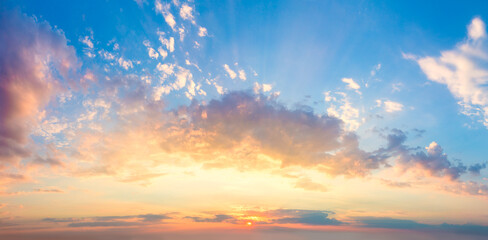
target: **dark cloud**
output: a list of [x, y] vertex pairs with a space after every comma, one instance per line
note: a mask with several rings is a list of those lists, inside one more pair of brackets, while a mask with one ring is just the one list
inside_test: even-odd
[[144, 224], [158, 223], [164, 220], [173, 218], [165, 214], [142, 214], [138, 215], [112, 216], [105, 216], [82, 218], [45, 218], [41, 220], [45, 222], [62, 223], [70, 223], [66, 226], [73, 227], [108, 227], [129, 226], [146, 225]]
[[481, 170], [486, 168], [486, 163], [480, 164], [482, 163], [477, 163], [473, 165], [471, 165], [468, 169], [468, 170], [471, 174], [478, 175], [480, 174]]
[[287, 214], [291, 216], [290, 217], [286, 217], [280, 218], [274, 220], [274, 223], [296, 223], [308, 225], [339, 225], [343, 224], [342, 222], [337, 220], [333, 218], [328, 218], [329, 214], [328, 212], [318, 211], [307, 211], [301, 210], [297, 211], [297, 210], [292, 214]]
[[164, 214], [144, 214], [140, 215], [136, 215], [118, 216], [105, 216], [92, 218], [101, 221], [108, 221], [124, 219], [129, 219], [136, 218], [141, 220], [145, 222], [155, 222], [160, 221], [166, 219], [170, 219], [172, 218]]
[[63, 167], [64, 165], [64, 164], [60, 159], [49, 157], [45, 158], [38, 156], [36, 156], [31, 162], [31, 164], [38, 165], [47, 165], [53, 167]]
[[397, 159], [397, 163], [400, 164], [406, 168], [419, 168], [424, 170], [433, 176], [441, 177], [446, 176], [453, 180], [455, 180], [459, 178], [461, 174], [465, 173], [468, 168], [460, 162], [455, 164], [448, 160], [447, 156], [443, 151], [442, 147], [435, 142], [426, 147], [426, 152], [410, 148], [404, 144], [407, 138], [406, 134], [402, 131], [398, 129], [393, 129], [387, 137], [387, 148], [380, 151], [384, 152]]
[[235, 221], [235, 218], [233, 216], [229, 215], [222, 214], [218, 214], [211, 218], [193, 217], [184, 217], [191, 219], [196, 222], [229, 222]]
[[85, 222], [71, 223], [67, 225], [70, 227], [116, 227], [133, 226], [137, 226], [142, 224], [139, 222], [130, 222], [118, 221], [114, 221], [112, 222]]
[[42, 221], [47, 222], [64, 223], [69, 222], [75, 222], [80, 221], [80, 219], [74, 218], [43, 218], [45, 219], [42, 219]]
[[400, 229], [424, 229], [428, 227], [429, 227], [429, 225], [418, 223], [414, 221], [410, 220], [397, 219], [382, 217], [363, 217], [365, 218], [360, 218], [356, 219], [365, 227], [376, 228]]
[[442, 231], [455, 233], [459, 234], [484, 235], [484, 236], [488, 235], [488, 226], [471, 224], [465, 224], [461, 225], [444, 223], [439, 225], [424, 224], [416, 222], [417, 221], [399, 219], [380, 217], [361, 217], [356, 219], [363, 227], [374, 228], [401, 229], [415, 230], [434, 231]]
[[33, 192], [48, 193], [64, 193], [64, 191], [59, 189], [53, 188], [46, 189], [38, 188], [39, 189], [34, 189]]
[[[259, 211], [247, 211], [241, 214], [235, 216], [226, 214], [218, 214], [211, 218], [195, 217], [184, 217], [190, 219], [196, 222], [224, 222], [236, 224], [241, 224], [248, 221], [252, 221], [256, 223], [264, 225], [267, 224], [292, 224], [315, 225], [340, 225], [345, 223], [328, 216], [334, 212], [328, 211], [312, 210], [290, 209], [275, 209], [277, 210]], [[259, 216], [264, 221], [257, 222], [252, 219], [256, 216]]]

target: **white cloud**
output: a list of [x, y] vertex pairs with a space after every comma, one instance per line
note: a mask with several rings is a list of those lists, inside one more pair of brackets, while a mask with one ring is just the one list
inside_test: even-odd
[[128, 69], [133, 67], [133, 65], [132, 61], [123, 59], [121, 56], [118, 60], [119, 65], [125, 69], [128, 70]]
[[203, 27], [199, 27], [199, 30], [198, 35], [201, 37], [207, 36], [208, 34], [207, 29]]
[[327, 109], [327, 114], [342, 120], [345, 124], [345, 130], [352, 131], [357, 130], [360, 126], [363, 120], [360, 118], [360, 114], [358, 109], [352, 106], [352, 104], [349, 100], [345, 92], [339, 92], [333, 93], [329, 91], [324, 93], [325, 97], [325, 101], [330, 105]]
[[170, 86], [160, 86], [158, 87], [154, 87], [153, 90], [153, 99], [154, 101], [158, 101], [162, 99], [161, 98], [163, 94], [166, 95], [170, 93], [172, 89], [171, 88]]
[[158, 63], [157, 68], [158, 70], [167, 74], [170, 75], [174, 73], [174, 66], [173, 64], [167, 65], [169, 64], [164, 64]]
[[83, 38], [79, 37], [81, 38], [79, 39], [86, 47], [83, 48], [83, 52], [86, 53], [84, 54], [90, 58], [94, 58], [96, 56], [94, 53], [94, 45], [92, 41], [93, 39], [93, 33], [91, 33], [91, 36], [86, 36]]
[[174, 39], [175, 38], [171, 37], [168, 39], [167, 39], [163, 37], [164, 33], [160, 33], [160, 35], [159, 39], [162, 45], [164, 45], [169, 52], [173, 52], [174, 50]]
[[272, 85], [270, 84], [260, 84], [256, 82], [255, 81], [253, 89], [256, 94], [257, 94], [261, 91], [264, 92], [268, 92], [272, 90]]
[[183, 88], [186, 85], [187, 81], [192, 81], [193, 77], [190, 71], [187, 69], [180, 67], [178, 67], [178, 72], [174, 75], [176, 76], [176, 80], [174, 84], [173, 83], [173, 88], [176, 90]]
[[360, 89], [359, 83], [358, 85], [352, 78], [342, 78], [342, 82], [346, 83], [348, 88], [351, 89], [357, 90]]
[[182, 27], [178, 29], [180, 37], [180, 41], [184, 42], [183, 41], [185, 36], [185, 29]]
[[246, 74], [244, 70], [242, 70], [242, 69], [238, 71], [239, 75], [239, 78], [242, 80], [246, 80], [247, 78], [246, 79]]
[[176, 22], [173, 15], [171, 14], [170, 9], [170, 4], [167, 3], [163, 4], [162, 4], [160, 0], [157, 0], [155, 3], [156, 11], [157, 13], [161, 13], [163, 16], [167, 24], [171, 27], [173, 31], [176, 31], [175, 26], [176, 26]]
[[459, 100], [459, 105], [463, 108], [460, 112], [465, 113], [469, 112], [473, 116], [479, 115], [483, 119], [479, 120], [488, 128], [488, 69], [485, 68], [488, 58], [488, 52], [486, 48], [486, 37], [485, 25], [480, 18], [474, 18], [468, 28], [469, 39], [457, 44], [455, 48], [451, 50], [442, 51], [439, 57], [432, 57], [430, 56], [418, 58], [410, 54], [404, 54], [404, 58], [416, 61], [429, 80], [446, 85], [453, 96]]
[[372, 71], [371, 69], [371, 76], [375, 76], [378, 71], [380, 70], [382, 65], [380, 64], [382, 63], [378, 63], [373, 69]]
[[479, 18], [477, 17], [473, 19], [471, 23], [468, 27], [468, 34], [470, 38], [476, 40], [480, 38], [484, 38], [486, 35], [486, 30], [485, 23]]
[[159, 55], [158, 52], [157, 52], [152, 48], [148, 48], [148, 53], [150, 58], [157, 59], [158, 59]]
[[[384, 108], [385, 111], [390, 113], [395, 112], [402, 111], [404, 106], [400, 103], [388, 100], [387, 100], [383, 102]], [[376, 100], [377, 104], [381, 105], [381, 100]]]
[[105, 60], [114, 60], [115, 58], [115, 56], [111, 53], [105, 50], [102, 50], [99, 52]]
[[151, 44], [150, 43], [148, 40], [144, 40], [143, 43], [144, 46], [149, 47], [150, 47]]
[[196, 94], [196, 85], [193, 80], [189, 80], [188, 84], [187, 85], [187, 90], [189, 90], [185, 93], [187, 97], [191, 100], [193, 99], [193, 98]]
[[83, 43], [89, 48], [92, 49], [94, 48], [94, 45], [89, 36], [85, 36], [81, 41]]
[[228, 74], [231, 79], [235, 79], [237, 75], [227, 64], [224, 64], [223, 66], [225, 70]]
[[159, 46], [158, 51], [161, 56], [163, 60], [167, 57], [168, 53], [168, 52], [161, 47], [160, 48]]
[[214, 86], [218, 94], [223, 95], [225, 92], [224, 88], [215, 81], [215, 79], [206, 79], [206, 83], [209, 85]]
[[180, 15], [183, 19], [188, 20], [195, 24], [194, 17], [192, 13], [193, 9], [193, 8], [188, 5], [186, 4], [187, 3], [183, 4], [180, 10]]

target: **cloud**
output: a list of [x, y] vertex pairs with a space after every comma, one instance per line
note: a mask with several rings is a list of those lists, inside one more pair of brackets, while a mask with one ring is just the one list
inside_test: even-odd
[[327, 191], [327, 187], [319, 183], [315, 182], [314, 182], [308, 178], [304, 177], [303, 177], [298, 180], [297, 181], [295, 185], [296, 188], [299, 188], [310, 191], [318, 191], [325, 192]]
[[138, 222], [132, 222], [118, 221], [114, 221], [112, 222], [85, 222], [71, 223], [67, 225], [70, 227], [120, 227], [135, 226], [142, 225]]
[[45, 218], [41, 220], [45, 222], [60, 223], [67, 223], [68, 228], [69, 227], [114, 227], [137, 226], [157, 223], [161, 223], [163, 220], [172, 219], [168, 214], [143, 214], [139, 215], [113, 216], [90, 217], [84, 218]]
[[253, 90], [255, 94], [259, 94], [260, 92], [267, 93], [265, 92], [270, 92], [272, 89], [272, 85], [270, 84], [260, 84], [256, 82], [255, 81], [253, 88]]
[[398, 229], [418, 230], [425, 231], [437, 231], [450, 232], [460, 234], [467, 234], [485, 236], [488, 234], [488, 226], [471, 224], [449, 224], [445, 223], [438, 225], [418, 223], [418, 222], [411, 220], [397, 219], [385, 217], [360, 217], [355, 219], [364, 227], [373, 228]]
[[312, 169], [334, 176], [341, 175], [360, 177], [370, 174], [371, 170], [379, 168], [385, 164], [385, 159], [381, 156], [360, 149], [358, 137], [353, 133], [343, 131], [341, 120], [331, 116], [314, 114], [309, 108], [289, 109], [277, 102], [274, 97], [240, 91], [225, 93], [221, 99], [200, 102], [195, 100], [188, 106], [181, 106], [169, 111], [163, 111], [155, 105], [144, 100], [143, 95], [136, 105], [143, 111], [123, 116], [127, 121], [121, 123], [116, 127], [117, 131], [107, 131], [103, 135], [85, 131], [78, 133], [77, 141], [72, 144], [73, 152], [81, 153], [72, 157], [79, 162], [88, 163], [80, 167], [79, 174], [88, 175], [110, 175], [118, 179], [126, 179], [132, 176], [151, 176], [158, 173], [150, 170], [157, 166], [174, 162], [170, 159], [185, 159], [202, 165], [203, 168], [232, 168], [242, 170], [260, 170], [265, 171], [283, 167], [294, 166]]
[[373, 78], [381, 68], [382, 67], [381, 63], [378, 63], [373, 69], [374, 70], [371, 70], [370, 74]]
[[62, 91], [66, 83], [72, 81], [72, 77], [79, 66], [74, 49], [68, 46], [66, 38], [61, 31], [54, 29], [46, 22], [38, 22], [32, 18], [21, 15], [16, 12], [7, 12], [3, 11], [0, 17], [0, 106], [2, 112], [0, 116], [0, 166], [7, 162], [14, 163], [21, 158], [29, 156], [31, 151], [24, 147], [28, 140], [28, 136], [33, 126], [37, 126], [41, 111], [57, 93]]
[[348, 88], [351, 89], [357, 90], [360, 89], [359, 83], [358, 85], [352, 78], [342, 78], [342, 82], [346, 83]]
[[429, 227], [429, 225], [418, 223], [414, 221], [410, 220], [396, 219], [384, 217], [362, 217], [357, 219], [364, 227], [377, 228], [400, 229], [424, 229], [428, 227]]
[[359, 109], [355, 108], [350, 101], [346, 93], [342, 92], [337, 92], [335, 93], [328, 91], [324, 93], [325, 96], [324, 101], [330, 105], [327, 108], [327, 113], [331, 116], [337, 117], [342, 120], [345, 124], [345, 129], [349, 131], [353, 131], [357, 130], [360, 126], [363, 120], [360, 118], [360, 114]]
[[[222, 100], [212, 100], [206, 105], [197, 105], [181, 108], [178, 112], [191, 118], [182, 125], [173, 127], [164, 138], [162, 145], [165, 150], [171, 153], [179, 152], [188, 154], [195, 159], [205, 160], [210, 163], [225, 159], [226, 165], [233, 164], [245, 164], [246, 167], [259, 168], [260, 164], [257, 155], [262, 154], [281, 161], [282, 165], [324, 166], [324, 170], [334, 175], [348, 174], [362, 174], [368, 172], [370, 168], [377, 168], [382, 161], [365, 152], [358, 149], [357, 137], [352, 134], [342, 136], [341, 121], [337, 118], [326, 116], [317, 116], [311, 112], [299, 110], [289, 110], [262, 95], [255, 95], [244, 92], [233, 92], [223, 96]], [[329, 154], [325, 152], [341, 149], [335, 154]], [[193, 129], [189, 132], [181, 130], [184, 129]], [[338, 138], [344, 139], [342, 144]]]
[[[159, 40], [163, 46], [165, 46], [168, 51], [170, 52], [174, 52], [175, 48], [174, 47], [174, 39], [175, 38], [171, 37], [168, 39], [164, 38], [164, 33], [160, 33]], [[162, 53], [161, 55], [167, 55], [167, 53], [165, 54]], [[163, 51], [158, 50], [161, 52]]]
[[184, 217], [187, 218], [191, 219], [195, 222], [215, 222], [213, 223], [220, 222], [235, 221], [235, 219], [233, 216], [224, 214], [218, 214], [211, 218], [193, 217]]
[[478, 40], [478, 39], [486, 37], [486, 27], [484, 22], [478, 17], [477, 17], [473, 19], [471, 23], [468, 27], [468, 37], [474, 40]]
[[176, 22], [174, 17], [170, 11], [170, 9], [171, 5], [168, 3], [161, 3], [161, 1], [160, 0], [156, 0], [155, 3], [156, 12], [162, 14], [166, 22], [171, 28], [174, 31], [176, 31]]
[[287, 210], [285, 214], [290, 216], [279, 218], [274, 220], [274, 223], [279, 223], [283, 224], [292, 223], [296, 223], [308, 225], [341, 225], [341, 222], [333, 218], [328, 218], [329, 212], [316, 211], [296, 210]]
[[46, 193], [63, 193], [65, 192], [61, 190], [56, 188], [50, 188], [46, 189], [39, 188], [35, 189], [34, 188], [33, 192]]
[[180, 15], [184, 20], [188, 20], [195, 24], [194, 17], [192, 13], [194, 9], [185, 3], [183, 4], [182, 5], [180, 11]]
[[419, 151], [411, 153], [410, 148], [403, 144], [407, 138], [405, 133], [398, 129], [393, 129], [391, 133], [387, 137], [387, 148], [385, 152], [390, 152], [397, 158], [397, 162], [404, 168], [417, 169], [425, 170], [425, 172], [432, 176], [443, 177], [445, 176], [452, 180], [458, 179], [460, 175], [466, 172], [466, 167], [460, 163], [457, 165], [452, 164], [447, 158], [447, 156], [443, 151], [442, 147], [435, 142], [432, 142], [429, 146], [425, 147], [426, 151]]
[[176, 76], [176, 80], [173, 84], [173, 89], [178, 90], [184, 87], [185, 87], [186, 83], [191, 81], [192, 83], [193, 77], [193, 76], [190, 70], [180, 67], [178, 67], [178, 70], [175, 75]]
[[83, 43], [89, 48], [92, 49], [94, 48], [94, 45], [89, 36], [86, 36], [80, 40]]
[[383, 105], [385, 111], [389, 113], [398, 112], [403, 110], [403, 104], [389, 100], [384, 101], [380, 100], [376, 100], [377, 106], [380, 107]]
[[488, 185], [485, 184], [472, 181], [468, 181], [464, 182], [460, 181], [453, 185], [445, 186], [444, 185], [444, 190], [454, 193], [459, 194], [477, 195], [482, 196], [488, 196]]
[[246, 74], [244, 70], [242, 70], [242, 69], [238, 71], [239, 75], [239, 78], [242, 80], [246, 80], [247, 78], [246, 79]]
[[227, 64], [224, 64], [223, 66], [225, 70], [228, 74], [231, 79], [232, 79], [236, 78], [237, 74], [231, 69], [230, 68]]
[[196, 222], [225, 222], [235, 224], [242, 224], [248, 222], [254, 222], [262, 225], [269, 224], [296, 224], [320, 226], [329, 225], [341, 225], [345, 223], [328, 216], [334, 213], [330, 211], [291, 209], [276, 209], [274, 210], [245, 210], [240, 212], [229, 214], [217, 214], [212, 217], [207, 218], [201, 217], [195, 217], [189, 216], [184, 218], [191, 219]]
[[488, 71], [485, 67], [488, 60], [488, 51], [486, 47], [486, 35], [485, 24], [479, 17], [473, 19], [468, 27], [468, 39], [456, 45], [455, 49], [442, 51], [438, 57], [427, 56], [419, 58], [410, 54], [404, 54], [404, 58], [416, 61], [429, 80], [441, 84], [446, 85], [451, 94], [456, 98], [463, 114], [476, 118], [488, 128]]
[[199, 30], [198, 35], [201, 37], [207, 36], [208, 34], [207, 29], [203, 27], [199, 27]]
[[130, 69], [128, 68], [133, 68], [133, 64], [131, 60], [127, 60], [122, 57], [121, 56], [118, 60], [119, 65], [125, 69], [126, 70]]
[[148, 53], [149, 57], [154, 59], [158, 59], [159, 55], [158, 52], [157, 52], [152, 48], [148, 48]]
[[475, 175], [479, 175], [482, 169], [484, 169], [488, 166], [487, 165], [486, 163], [480, 164], [482, 163], [477, 163], [475, 164], [470, 166], [468, 169], [469, 172]]

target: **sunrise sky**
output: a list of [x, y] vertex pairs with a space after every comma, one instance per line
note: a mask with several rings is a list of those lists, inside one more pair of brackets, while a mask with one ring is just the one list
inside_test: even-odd
[[0, 0], [0, 239], [142, 239], [147, 240], [170, 239], [269, 239], [273, 240], [304, 239], [486, 239], [488, 231], [488, 40], [486, 30], [488, 7], [487, 1], [287, 1], [144, 0], [126, 1], [44, 1]]

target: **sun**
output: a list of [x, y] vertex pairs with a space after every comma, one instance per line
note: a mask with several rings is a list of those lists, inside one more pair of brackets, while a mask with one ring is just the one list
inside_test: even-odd
[[246, 223], [247, 226], [252, 226], [252, 222], [249, 221], [247, 222]]

